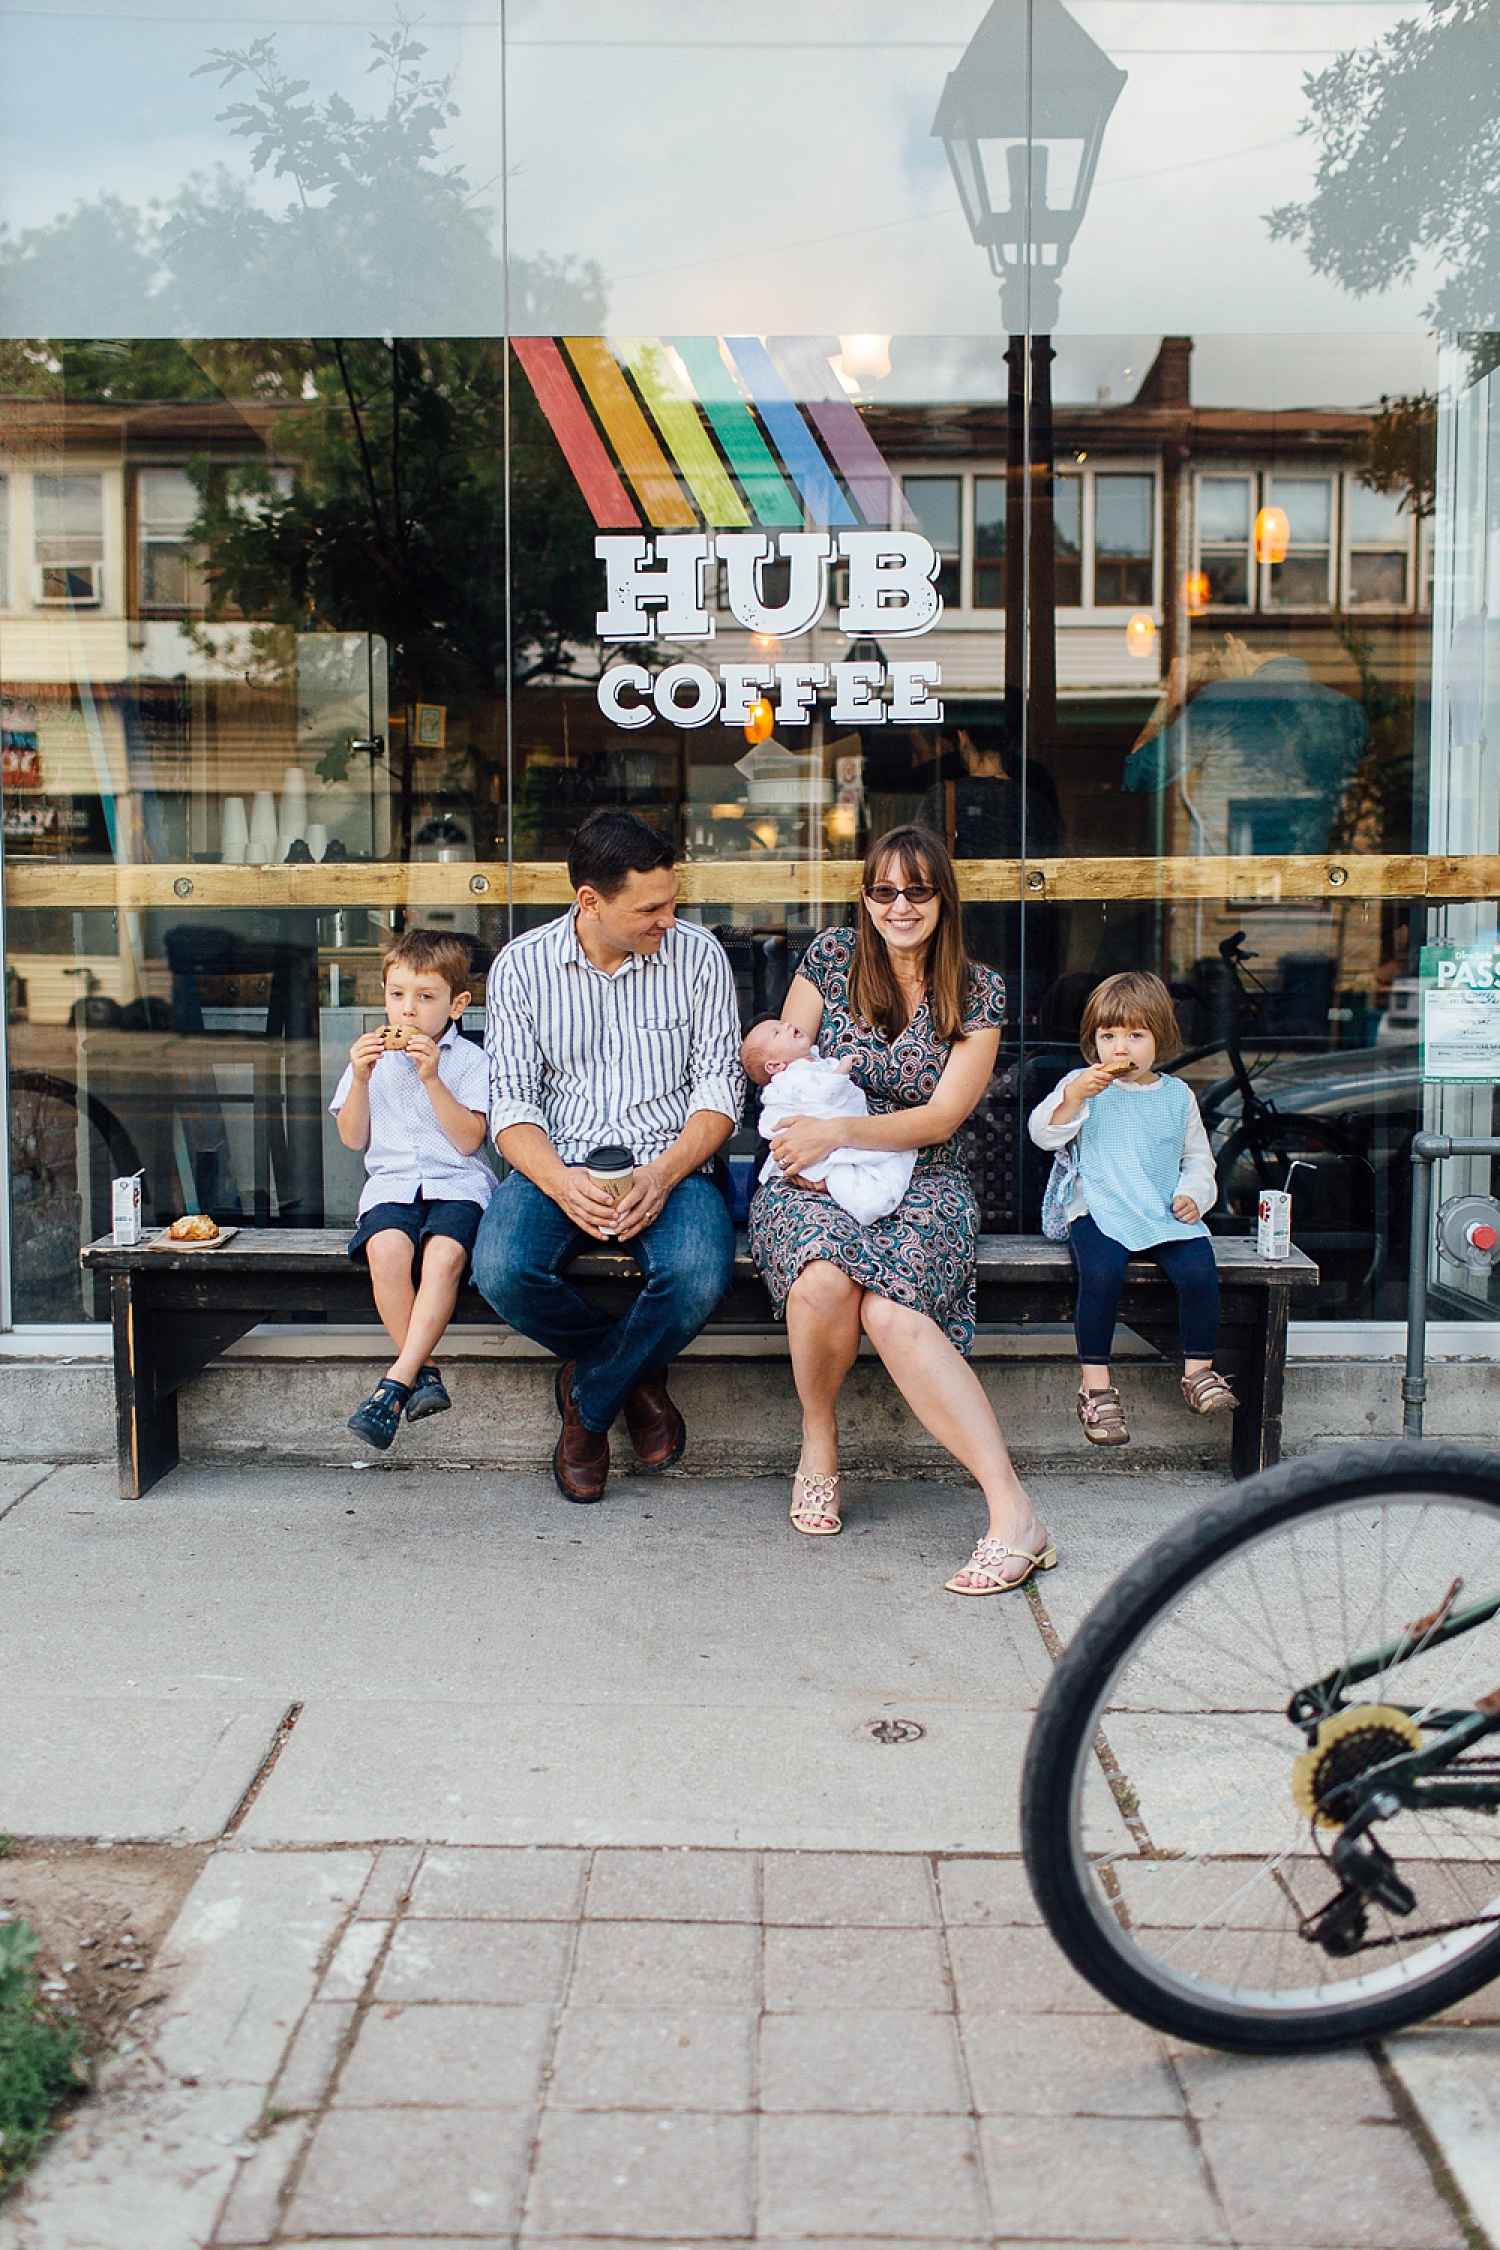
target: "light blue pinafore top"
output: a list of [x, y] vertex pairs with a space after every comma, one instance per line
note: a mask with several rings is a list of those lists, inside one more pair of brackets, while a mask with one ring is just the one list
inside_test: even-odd
[[1170, 1207], [1178, 1188], [1185, 1131], [1195, 1097], [1180, 1079], [1162, 1074], [1153, 1087], [1135, 1088], [1113, 1086], [1092, 1101], [1075, 1143], [1081, 1180], [1091, 1217], [1102, 1232], [1134, 1253], [1162, 1242], [1208, 1236], [1202, 1220], [1189, 1225], [1175, 1218]]

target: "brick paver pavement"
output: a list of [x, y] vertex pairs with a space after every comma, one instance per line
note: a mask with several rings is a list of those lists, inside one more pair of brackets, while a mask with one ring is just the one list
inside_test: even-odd
[[1362, 2050], [1297, 2061], [1244, 2061], [1180, 2047], [1111, 2011], [1068, 1972], [1040, 1927], [1018, 1862], [992, 1858], [678, 1850], [385, 1847], [292, 2040], [270, 2095], [268, 2131], [240, 2170], [213, 2243], [411, 2250], [417, 2245], [582, 2244], [900, 2246], [1005, 2242], [1274, 2245], [1280, 2250], [1463, 2250], [1466, 2239], [1376, 2058]]

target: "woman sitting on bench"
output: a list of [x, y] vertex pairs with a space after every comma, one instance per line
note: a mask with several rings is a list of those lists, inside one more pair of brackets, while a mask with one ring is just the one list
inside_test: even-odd
[[[833, 1060], [849, 1059], [872, 1112], [867, 1118], [789, 1118], [776, 1128], [770, 1147], [783, 1176], [762, 1183], [750, 1208], [749, 1245], [787, 1329], [804, 1421], [790, 1520], [806, 1536], [831, 1536], [841, 1529], [836, 1408], [839, 1392], [866, 1333], [916, 1416], [980, 1483], [989, 1509], [988, 1531], [947, 1589], [976, 1597], [1016, 1589], [1057, 1558], [1012, 1465], [984, 1390], [966, 1360], [974, 1330], [978, 1209], [954, 1136], [983, 1096], [994, 1069], [1004, 1008], [1002, 977], [966, 959], [953, 863], [937, 836], [910, 826], [879, 838], [865, 860], [853, 927], [824, 932], [808, 949], [782, 1011]], [[907, 1193], [891, 1215], [863, 1226], [802, 1174], [823, 1164], [837, 1146], [918, 1152]]]

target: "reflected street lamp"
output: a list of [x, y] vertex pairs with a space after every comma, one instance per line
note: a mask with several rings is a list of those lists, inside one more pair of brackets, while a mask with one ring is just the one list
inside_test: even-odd
[[[1001, 282], [1001, 312], [1008, 336], [1005, 712], [1012, 740], [1020, 740], [1023, 715], [1032, 746], [1048, 741], [1054, 730], [1056, 687], [1052, 498], [1051, 333], [1060, 315], [1059, 279], [1085, 212], [1106, 127], [1126, 78], [1057, 0], [994, 0], [942, 93], [932, 132], [943, 140], [970, 232]], [[1020, 534], [1029, 506], [1029, 542]], [[1027, 663], [1027, 609], [1032, 622]]]

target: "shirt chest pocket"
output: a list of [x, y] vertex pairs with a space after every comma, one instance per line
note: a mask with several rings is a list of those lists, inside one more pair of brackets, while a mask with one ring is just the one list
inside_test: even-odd
[[660, 1098], [681, 1090], [685, 1082], [691, 1047], [692, 1025], [689, 1015], [674, 1016], [667, 1010], [657, 1010], [637, 1025], [633, 1041], [634, 1053], [624, 1057], [627, 1078], [636, 1078], [642, 1099]]

